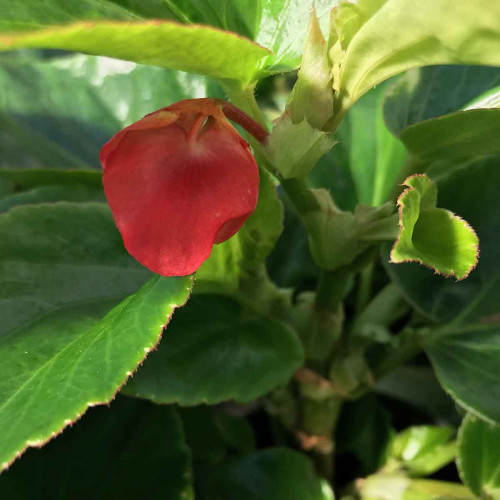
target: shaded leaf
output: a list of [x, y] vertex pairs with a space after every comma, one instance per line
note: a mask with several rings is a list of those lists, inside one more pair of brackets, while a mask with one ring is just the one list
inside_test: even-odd
[[461, 110], [471, 101], [486, 91], [495, 87], [500, 84], [500, 68], [489, 67], [456, 65], [439, 65], [410, 70], [400, 77], [389, 91], [384, 101], [383, 108], [384, 118], [388, 127], [394, 135], [398, 135], [406, 128], [419, 122]]
[[500, 363], [500, 327], [496, 325], [468, 325], [455, 329], [451, 327], [431, 332], [424, 343], [424, 347], [432, 363], [437, 376], [444, 389], [463, 407], [472, 413], [493, 422], [500, 422], [500, 390], [498, 384], [498, 367]]
[[500, 109], [472, 109], [451, 114], [421, 122], [411, 126], [402, 131], [400, 137], [409, 154], [421, 161], [453, 160], [453, 159], [473, 157], [500, 153], [500, 147], [497, 140], [500, 133]]
[[111, 406], [92, 409], [72, 428], [67, 430], [41, 450], [31, 450], [18, 462], [0, 476], [0, 495], [5, 498], [37, 498], [41, 499], [60, 498], [88, 498], [105, 499], [143, 495], [148, 498], [160, 497], [169, 500], [183, 500], [192, 498], [190, 452], [184, 441], [182, 424], [174, 408], [166, 406], [154, 406], [119, 397]]
[[389, 413], [380, 402], [380, 398], [371, 393], [356, 401], [350, 401], [345, 403], [342, 409], [336, 431], [336, 453], [353, 453], [362, 465], [363, 475], [368, 475], [376, 471], [385, 463], [393, 431], [391, 425]]
[[459, 435], [459, 456], [457, 462], [460, 474], [464, 482], [474, 493], [482, 498], [495, 499], [500, 495], [500, 427], [489, 424], [469, 414], [464, 420]]
[[233, 299], [221, 296], [195, 295], [185, 309], [181, 310], [169, 328], [169, 332], [159, 347], [128, 383], [124, 390], [126, 394], [147, 398], [159, 403], [176, 402], [182, 405], [193, 405], [203, 403], [212, 404], [231, 399], [241, 402], [248, 402], [264, 394], [289, 380], [303, 361], [303, 351], [296, 334], [283, 323], [276, 320], [246, 317], [245, 313]]
[[437, 208], [437, 186], [426, 175], [415, 175], [405, 180], [404, 185], [408, 187], [398, 199], [400, 218], [400, 232], [391, 252], [391, 262], [396, 263], [415, 261], [431, 267], [437, 272], [446, 276], [454, 276], [459, 280], [465, 278], [476, 265], [478, 257], [478, 239], [472, 228], [463, 220], [447, 210]]
[[316, 475], [310, 460], [298, 452], [281, 448], [272, 448], [250, 454], [219, 469], [212, 481], [212, 497], [222, 500], [232, 500], [236, 498], [243, 500], [305, 500], [333, 500], [333, 494], [327, 483]]

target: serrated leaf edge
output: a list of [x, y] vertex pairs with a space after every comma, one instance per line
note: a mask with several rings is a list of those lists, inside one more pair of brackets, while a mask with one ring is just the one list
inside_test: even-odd
[[[390, 253], [390, 258], [389, 262], [394, 264], [416, 262], [425, 267], [434, 271], [434, 273], [442, 276], [448, 278], [455, 276], [457, 282], [467, 278], [472, 271], [476, 268], [479, 260], [479, 245], [474, 243], [475, 251], [475, 261], [466, 274], [460, 278], [456, 277], [455, 271], [452, 269], [450, 273], [439, 272], [436, 268], [424, 262], [420, 258], [400, 259], [396, 259], [394, 256], [394, 251], [401, 238], [404, 229], [402, 221], [404, 205], [403, 200], [404, 196], [415, 189], [414, 187], [407, 183], [411, 178], [418, 177], [427, 177], [426, 174], [414, 174], [405, 179], [405, 181], [400, 185], [408, 187], [399, 196], [397, 200], [399, 218], [398, 225], [401, 227]], [[470, 224], [466, 220], [446, 209], [441, 209], [447, 211], [451, 218], [461, 221], [466, 229], [475, 236], [478, 241], [479, 239], [476, 233]]]
[[56, 431], [52, 431], [47, 437], [35, 441], [27, 439], [23, 446], [9, 459], [0, 465], [0, 474], [11, 466], [14, 461], [20, 458], [27, 449], [31, 447], [36, 448], [40, 448], [59, 435], [69, 426], [80, 420], [89, 408], [100, 405], [110, 405], [127, 381], [139, 368], [144, 362], [150, 352], [156, 350], [162, 337], [164, 331], [170, 321], [176, 309], [184, 306], [188, 301], [192, 292], [194, 281], [194, 276], [192, 274], [189, 279], [188, 293], [185, 301], [181, 304], [169, 304], [170, 310], [164, 324], [161, 326], [157, 341], [150, 347], [144, 347], [144, 355], [141, 360], [137, 363], [133, 371], [127, 370], [124, 380], [121, 382], [109, 399], [101, 401], [89, 401], [83, 405], [83, 410], [77, 410], [73, 417], [63, 419], [63, 425]]

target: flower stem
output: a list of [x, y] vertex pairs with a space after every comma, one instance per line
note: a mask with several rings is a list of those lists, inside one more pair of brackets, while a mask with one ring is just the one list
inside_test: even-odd
[[231, 103], [221, 100], [216, 100], [220, 106], [225, 116], [242, 127], [258, 141], [262, 143], [266, 140], [269, 134], [268, 130], [252, 118], [242, 110]]

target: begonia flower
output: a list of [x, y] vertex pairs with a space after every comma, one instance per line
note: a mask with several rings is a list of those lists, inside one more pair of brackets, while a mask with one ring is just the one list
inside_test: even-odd
[[156, 273], [166, 276], [188, 275], [196, 271], [209, 256], [214, 244], [224, 242], [237, 232], [255, 209], [258, 197], [259, 179], [258, 167], [248, 145], [225, 116], [218, 100], [204, 99], [193, 99], [179, 102], [150, 114], [119, 132], [102, 148], [100, 159], [102, 164], [104, 190], [116, 224], [122, 236], [127, 251], [142, 264]]

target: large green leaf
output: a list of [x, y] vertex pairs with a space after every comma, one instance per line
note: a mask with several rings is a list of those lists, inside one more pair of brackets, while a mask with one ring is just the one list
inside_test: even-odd
[[2, 438], [0, 449], [0, 464], [4, 467], [27, 446], [41, 444], [84, 412], [89, 405], [109, 401], [120, 386], [158, 341], [162, 328], [176, 306], [185, 303], [192, 283], [190, 278], [153, 278], [135, 294], [127, 298], [105, 315], [113, 306], [140, 286], [151, 275], [126, 253], [108, 208], [102, 204], [80, 204], [59, 203], [52, 205], [16, 207], [0, 217], [0, 285], [1, 320], [0, 325], [0, 365], [2, 376], [0, 383], [0, 431]]
[[0, 212], [4, 212], [15, 206], [29, 204], [47, 203], [61, 201], [81, 202], [86, 201], [95, 201], [106, 202], [102, 186], [101, 173], [95, 170], [49, 169], [0, 169], [0, 181], [12, 182], [12, 192], [0, 199]]
[[499, 157], [493, 157], [464, 164], [436, 178], [439, 194], [439, 205], [459, 214], [472, 225], [479, 238], [481, 251], [478, 265], [468, 278], [458, 283], [435, 275], [433, 271], [414, 264], [388, 264], [388, 251], [383, 254], [383, 261], [390, 276], [398, 286], [406, 299], [423, 315], [434, 321], [446, 322], [460, 314], [465, 318], [476, 321], [485, 321], [500, 311], [500, 274], [498, 264], [500, 260], [500, 206], [497, 187], [500, 183]]
[[79, 55], [47, 61], [21, 60], [5, 58], [0, 60], [0, 82], [2, 89], [0, 96], [0, 112], [6, 119], [0, 121], [0, 165], [13, 167], [99, 167], [99, 149], [118, 130], [141, 118], [148, 113], [182, 99], [205, 96], [205, 78], [159, 68], [136, 65], [132, 63], [103, 58]]
[[384, 117], [388, 127], [394, 135], [398, 135], [406, 128], [419, 122], [461, 110], [473, 99], [500, 84], [500, 69], [491, 67], [456, 65], [441, 65], [411, 69], [396, 82], [387, 95], [384, 104]]
[[247, 317], [239, 305], [231, 299], [223, 296], [195, 295], [187, 306], [177, 314], [158, 350], [153, 353], [125, 387], [125, 393], [147, 398], [160, 403], [177, 402], [182, 405], [193, 405], [203, 403], [212, 404], [231, 399], [241, 402], [247, 402], [259, 397], [290, 379], [303, 361], [302, 349], [296, 334], [281, 322], [269, 319]]
[[500, 20], [500, 4], [486, 0], [479, 0], [474, 3], [450, 0], [423, 0], [418, 3], [418, 7], [409, 9], [407, 0], [362, 0], [356, 4], [344, 3], [336, 13], [336, 23], [340, 40], [332, 53], [335, 63], [341, 67], [335, 86], [340, 89], [340, 106], [345, 109], [349, 107], [370, 88], [394, 75], [414, 67], [442, 64], [474, 64], [492, 66], [500, 66], [500, 34], [498, 27]]
[[167, 406], [155, 406], [119, 397], [111, 406], [92, 409], [72, 428], [67, 430], [41, 450], [29, 450], [23, 458], [0, 476], [0, 497], [7, 498], [25, 499], [34, 498], [94, 498], [98, 499], [125, 498], [142, 495], [147, 498], [163, 498], [167, 500], [188, 500], [193, 498], [191, 483], [190, 452], [184, 441], [182, 424], [174, 408]]
[[430, 358], [439, 380], [445, 390], [462, 406], [472, 413], [493, 422], [500, 423], [500, 390], [498, 384], [498, 368], [500, 364], [500, 326], [479, 324], [433, 331], [429, 334], [427, 340], [424, 344], [425, 349]]
[[79, 2], [69, 4], [56, 0], [51, 0], [38, 8], [33, 8], [30, 0], [22, 0], [15, 3], [15, 7], [7, 0], [0, 2], [0, 21], [3, 33], [0, 37], [0, 50], [37, 47], [63, 49], [113, 57], [136, 62], [203, 74], [220, 78], [235, 79], [247, 84], [256, 79], [256, 74], [264, 59], [270, 54], [268, 50], [249, 40], [230, 32], [226, 32], [206, 26], [198, 25], [187, 26], [166, 20], [147, 20], [132, 10], [118, 7], [116, 3], [108, 0]]
[[489, 424], [469, 414], [464, 420], [459, 434], [459, 454], [457, 462], [460, 474], [465, 483], [479, 498], [494, 499], [500, 497], [500, 427]]
[[478, 258], [478, 239], [474, 231], [464, 220], [447, 210], [436, 207], [437, 201], [437, 185], [424, 174], [417, 174], [405, 180], [404, 185], [408, 187], [398, 199], [400, 218], [400, 232], [391, 252], [391, 262], [397, 263], [415, 261], [433, 268], [438, 273], [447, 276], [455, 276], [457, 280], [465, 279], [472, 269], [476, 266]]
[[338, 5], [339, 0], [275, 0], [205, 0], [201, 2], [197, 0], [167, 0], [171, 11], [181, 22], [209, 24], [227, 30], [234, 31], [254, 40], [259, 44], [271, 50], [273, 54], [268, 56], [264, 64], [265, 72], [279, 72], [296, 68], [300, 63], [307, 33], [307, 28], [311, 7], [314, 5], [321, 24], [326, 31], [331, 10]]
[[402, 131], [400, 137], [410, 155], [421, 161], [430, 162], [440, 160], [449, 160], [500, 153], [500, 147], [498, 139], [500, 132], [500, 109], [472, 109], [451, 114], [421, 122], [411, 126]]
[[298, 452], [282, 448], [272, 448], [250, 454], [223, 467], [218, 468], [212, 480], [211, 498], [216, 498], [222, 500], [232, 500], [236, 498], [243, 500], [333, 500], [333, 494], [328, 484], [317, 476], [309, 459]]

